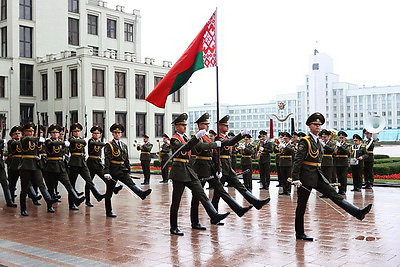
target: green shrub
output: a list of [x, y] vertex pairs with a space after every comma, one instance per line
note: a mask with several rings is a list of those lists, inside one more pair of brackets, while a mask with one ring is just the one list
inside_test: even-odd
[[385, 159], [390, 157], [388, 155], [378, 154], [374, 154], [374, 159]]

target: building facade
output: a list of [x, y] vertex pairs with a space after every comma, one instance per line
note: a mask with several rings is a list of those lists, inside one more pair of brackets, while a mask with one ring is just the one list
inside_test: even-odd
[[56, 122], [64, 126], [78, 121], [88, 129], [97, 124], [105, 128], [106, 140], [111, 136], [108, 129], [113, 122], [119, 122], [126, 126], [125, 142], [131, 144], [145, 133], [153, 139], [161, 138], [163, 133], [172, 134], [171, 121], [187, 108], [187, 96], [185, 88], [170, 96], [165, 109], [159, 109], [144, 99], [168, 71], [173, 63], [166, 61], [157, 66], [153, 58], [142, 59], [141, 50], [141, 18], [139, 9], [127, 13], [122, 5], [113, 9], [107, 8], [106, 2], [93, 0], [1, 0], [0, 39], [1, 48], [0, 61], [0, 114], [2, 125], [8, 130], [14, 125], [32, 121], [46, 125]]

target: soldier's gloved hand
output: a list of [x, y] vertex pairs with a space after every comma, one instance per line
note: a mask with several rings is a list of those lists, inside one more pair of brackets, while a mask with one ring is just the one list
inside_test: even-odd
[[296, 180], [291, 183], [298, 188], [302, 186], [302, 184], [300, 180]]
[[202, 129], [204, 130], [199, 130], [195, 135], [197, 139], [199, 139], [206, 134], [206, 130]]
[[220, 179], [221, 179], [223, 175], [222, 174], [221, 172], [217, 172], [216, 175], [217, 178]]
[[217, 147], [221, 147], [221, 141], [217, 141], [219, 140], [215, 141], [215, 142], [217, 146]]
[[342, 145], [338, 140], [336, 143], [336, 146], [341, 147]]
[[112, 178], [113, 177], [109, 174], [104, 174], [104, 178], [107, 180], [111, 180]]
[[3, 140], [4, 144], [8, 143], [7, 142], [6, 139]]
[[324, 148], [326, 145], [327, 144], [323, 141], [320, 141], [321, 144]]
[[69, 147], [70, 146], [70, 142], [67, 140], [65, 141], [64, 142], [66, 147]]
[[87, 144], [88, 142], [88, 138], [84, 138], [84, 140]]
[[260, 151], [262, 152], [264, 149], [264, 147], [260, 147], [259, 150]]
[[39, 137], [39, 141], [40, 143], [44, 143], [46, 141], [44, 137]]
[[244, 130], [242, 130], [241, 133], [242, 137], [244, 135], [246, 135], [250, 134], [250, 130], [246, 129]]

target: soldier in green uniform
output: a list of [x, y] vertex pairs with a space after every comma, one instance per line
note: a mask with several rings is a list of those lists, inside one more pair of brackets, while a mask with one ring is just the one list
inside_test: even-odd
[[[59, 140], [59, 133], [62, 127], [57, 124], [53, 124], [49, 126], [48, 131], [50, 134], [50, 138], [46, 140], [45, 144], [47, 153], [47, 163], [45, 167], [46, 177], [47, 175], [47, 185], [50, 193], [55, 200], [56, 196], [54, 195], [55, 189], [55, 185], [60, 181], [64, 186], [68, 192], [68, 196], [69, 206], [75, 205], [78, 206], [86, 199], [83, 197], [79, 198], [77, 194], [70, 183], [65, 164], [64, 165], [63, 158], [64, 148], [69, 145], [69, 141]], [[48, 208], [48, 212], [56, 212], [51, 205]]]
[[[196, 159], [193, 165], [193, 168], [201, 182], [203, 188], [206, 182], [208, 182], [212, 188], [220, 194], [222, 198], [237, 215], [241, 217], [250, 209], [252, 208], [252, 204], [248, 207], [244, 208], [237, 203], [224, 189], [223, 185], [220, 183], [219, 178], [220, 173], [217, 173], [218, 171], [213, 161], [213, 151], [221, 146], [221, 141], [212, 141], [206, 133], [199, 140], [192, 151], [196, 154]], [[190, 214], [191, 216], [191, 225], [193, 229], [206, 230], [206, 228], [199, 223], [198, 211], [199, 201], [194, 195], [192, 198]], [[196, 122], [199, 130], [204, 130], [208, 131], [209, 127], [209, 113], [204, 113]]]
[[0, 142], [0, 182], [4, 193], [4, 197], [6, 201], [8, 207], [17, 207], [17, 205], [15, 204], [11, 195], [5, 170], [5, 166], [3, 158], [4, 154], [5, 143], [5, 139], [1, 139]]
[[23, 130], [24, 135], [21, 139], [21, 161], [17, 169], [20, 171], [21, 183], [20, 202], [21, 216], [27, 216], [29, 215], [26, 209], [26, 198], [30, 184], [36, 184], [38, 187], [47, 203], [48, 209], [49, 210], [55, 201], [50, 195], [44, 184], [43, 178], [41, 170], [39, 166], [39, 142], [44, 143], [44, 138], [34, 136], [35, 126], [32, 122], [29, 122], [24, 125]]
[[[169, 160], [169, 156], [171, 149], [171, 147], [169, 141], [170, 139], [168, 135], [167, 134], [163, 134], [162, 139], [163, 137], [163, 143], [159, 152], [159, 156], [161, 167], [165, 165]], [[168, 163], [167, 166], [161, 170], [162, 172], [162, 181], [159, 182], [161, 183], [168, 183], [169, 165]]]
[[[222, 171], [222, 175], [221, 182], [223, 185], [226, 181], [233, 187], [238, 190], [241, 195], [251, 204], [258, 210], [262, 208], [266, 204], [270, 201], [270, 198], [265, 199], [261, 200], [255, 197], [239, 180], [236, 173], [232, 168], [230, 157], [231, 150], [231, 146], [239, 142], [245, 135], [249, 134], [249, 130], [242, 130], [241, 133], [230, 139], [228, 139], [226, 135], [229, 130], [229, 114], [219, 120], [218, 124], [220, 135], [216, 138], [224, 144], [221, 148], [219, 157]], [[218, 210], [218, 206], [220, 195], [216, 190], [213, 196], [212, 202], [215, 208]]]
[[325, 120], [324, 116], [320, 113], [317, 112], [310, 115], [305, 124], [310, 128], [309, 135], [303, 138], [299, 142], [298, 149], [294, 159], [293, 172], [292, 170], [293, 184], [298, 188], [297, 192], [298, 198], [295, 219], [295, 223], [296, 239], [311, 241], [313, 241], [312, 237], [306, 235], [304, 231], [304, 216], [306, 209], [307, 203], [311, 190], [314, 188], [329, 198], [336, 204], [350, 214], [360, 220], [363, 220], [366, 214], [370, 211], [372, 204], [367, 205], [365, 208], [361, 209], [348, 202], [341, 195], [340, 196], [324, 177], [321, 170], [321, 165], [323, 154], [323, 149], [321, 144], [318, 139], [318, 135]]
[[172, 168], [169, 177], [173, 182], [172, 202], [170, 209], [170, 232], [171, 234], [183, 236], [184, 234], [178, 229], [178, 212], [182, 195], [186, 186], [192, 191], [193, 198], [194, 196], [200, 201], [211, 219], [211, 223], [215, 224], [227, 217], [230, 213], [219, 214], [206, 195], [203, 189], [201, 182], [189, 163], [189, 153], [199, 141], [206, 133], [205, 129], [198, 132], [190, 139], [185, 135], [188, 115], [186, 113], [182, 113], [171, 123], [175, 125], [176, 134], [171, 137], [171, 146], [173, 153], [176, 153], [173, 158]]
[[[336, 180], [333, 175], [334, 174], [333, 170], [334, 166], [333, 159], [333, 152], [334, 152], [336, 148], [336, 144], [330, 140], [331, 134], [331, 132], [325, 129], [323, 129], [319, 134], [319, 135], [324, 152], [321, 164], [321, 169], [324, 176], [330, 183], [334, 183]], [[319, 196], [322, 197], [326, 197], [323, 195]]]
[[108, 142], [104, 147], [105, 160], [104, 167], [104, 177], [107, 181], [107, 187], [105, 197], [105, 201], [106, 217], [118, 217], [112, 210], [111, 198], [115, 188], [117, 181], [121, 181], [123, 183], [137, 195], [143, 200], [151, 193], [152, 189], [143, 190], [134, 183], [130, 176], [130, 165], [127, 145], [120, 140], [124, 131], [124, 126], [118, 123], [114, 123], [110, 128], [110, 132], [111, 132], [113, 136], [113, 140]]
[[365, 136], [364, 139], [364, 144], [366, 148], [368, 155], [368, 157], [364, 159], [364, 175], [365, 185], [362, 189], [372, 189], [372, 188], [374, 181], [374, 145], [375, 141], [371, 133], [364, 129], [363, 131]]
[[244, 184], [247, 190], [252, 191], [252, 156], [254, 152], [254, 147], [251, 143], [251, 138], [252, 138], [250, 134], [248, 134], [243, 136], [244, 138], [244, 142], [239, 144], [238, 146], [238, 150], [241, 155], [241, 167], [243, 171], [248, 170], [250, 171], [248, 172], [243, 174], [243, 178]]
[[352, 171], [353, 185], [353, 189], [350, 191], [361, 192], [362, 182], [362, 174], [364, 163], [364, 159], [368, 158], [368, 154], [366, 150], [366, 146], [362, 143], [362, 139], [360, 135], [356, 134], [353, 135], [353, 140], [354, 144], [351, 146], [350, 155], [350, 164]]
[[279, 165], [281, 177], [283, 191], [278, 194], [281, 195], [290, 195], [291, 189], [291, 185], [289, 181], [287, 180], [291, 175], [293, 161], [293, 157], [295, 153], [295, 146], [291, 144], [291, 135], [287, 132], [283, 132], [282, 135], [282, 141], [279, 145]]
[[267, 132], [263, 130], [262, 129], [259, 133], [260, 135], [260, 139], [257, 154], [258, 154], [258, 158], [260, 175], [261, 190], [269, 190], [270, 180], [270, 166], [271, 158], [270, 153], [272, 153], [273, 152], [272, 143], [267, 140]]
[[[239, 151], [238, 148], [239, 143], [237, 143], [232, 146], [231, 157], [231, 163], [233, 170], [237, 171], [237, 155]], [[229, 139], [235, 137], [235, 134], [233, 132], [229, 132], [227, 135], [227, 136]]]
[[[76, 189], [76, 181], [79, 174], [86, 182], [85, 187], [87, 186], [95, 197], [97, 201], [101, 201], [104, 197], [98, 190], [92, 180], [87, 164], [85, 157], [85, 147], [87, 142], [79, 136], [83, 128], [80, 123], [73, 123], [70, 127], [70, 131], [72, 135], [69, 139], [70, 144], [69, 148], [70, 154], [70, 158], [68, 163], [69, 169], [69, 179], [75, 191]], [[79, 210], [73, 203], [70, 207], [71, 210]]]
[[153, 146], [154, 145], [149, 142], [149, 136], [145, 135], [143, 135], [143, 143], [137, 146], [137, 150], [142, 152], [140, 154], [140, 159], [143, 173], [144, 177], [144, 182], [140, 184], [145, 185], [149, 185], [150, 181], [150, 165], [151, 159], [150, 154]]
[[[39, 152], [39, 158], [38, 165], [41, 171], [47, 188], [49, 187], [49, 184], [46, 175], [45, 169], [47, 162], [47, 154], [46, 147], [44, 143], [45, 142], [39, 142], [38, 146]], [[46, 131], [46, 127], [42, 125], [39, 125], [39, 137], [40, 137], [44, 138], [42, 140], [46, 139], [45, 138]], [[38, 193], [38, 189], [37, 185], [33, 184], [32, 185], [37, 195]]]
[[340, 183], [338, 190], [339, 194], [344, 195], [346, 194], [347, 188], [347, 179], [349, 164], [349, 159], [348, 157], [350, 153], [350, 147], [351, 145], [347, 142], [346, 141], [346, 137], [349, 135], [343, 131], [339, 131], [338, 133], [339, 141], [336, 142], [336, 147], [333, 153], [334, 157], [334, 165], [335, 165], [338, 182], [339, 183]]
[[273, 150], [275, 154], [275, 162], [277, 173], [278, 181], [278, 185], [275, 187], [281, 187], [283, 186], [282, 177], [280, 171], [279, 162], [280, 164], [280, 150], [279, 146], [282, 142], [282, 132], [279, 132], [278, 134], [278, 138], [276, 139], [274, 144], [273, 146]]
[[[103, 173], [104, 166], [101, 161], [101, 157], [102, 149], [106, 144], [101, 140], [101, 135], [103, 134], [103, 130], [100, 126], [96, 125], [90, 129], [92, 136], [88, 141], [88, 153], [87, 164], [89, 171], [91, 179], [93, 180], [96, 174], [107, 184], [107, 180], [104, 177], [104, 171]], [[95, 206], [90, 202], [90, 189], [86, 184], [85, 189], [85, 194], [86, 198], [85, 205], [91, 207]], [[124, 186], [120, 185], [114, 188], [114, 194], [118, 194], [118, 193]]]

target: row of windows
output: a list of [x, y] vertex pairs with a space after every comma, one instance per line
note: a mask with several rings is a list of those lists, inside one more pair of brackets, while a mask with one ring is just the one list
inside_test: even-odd
[[[19, 0], [19, 18], [22, 19], [28, 20], [32, 20], [32, 0]], [[0, 20], [4, 20], [7, 19], [7, 0], [1, 0], [0, 7]]]

